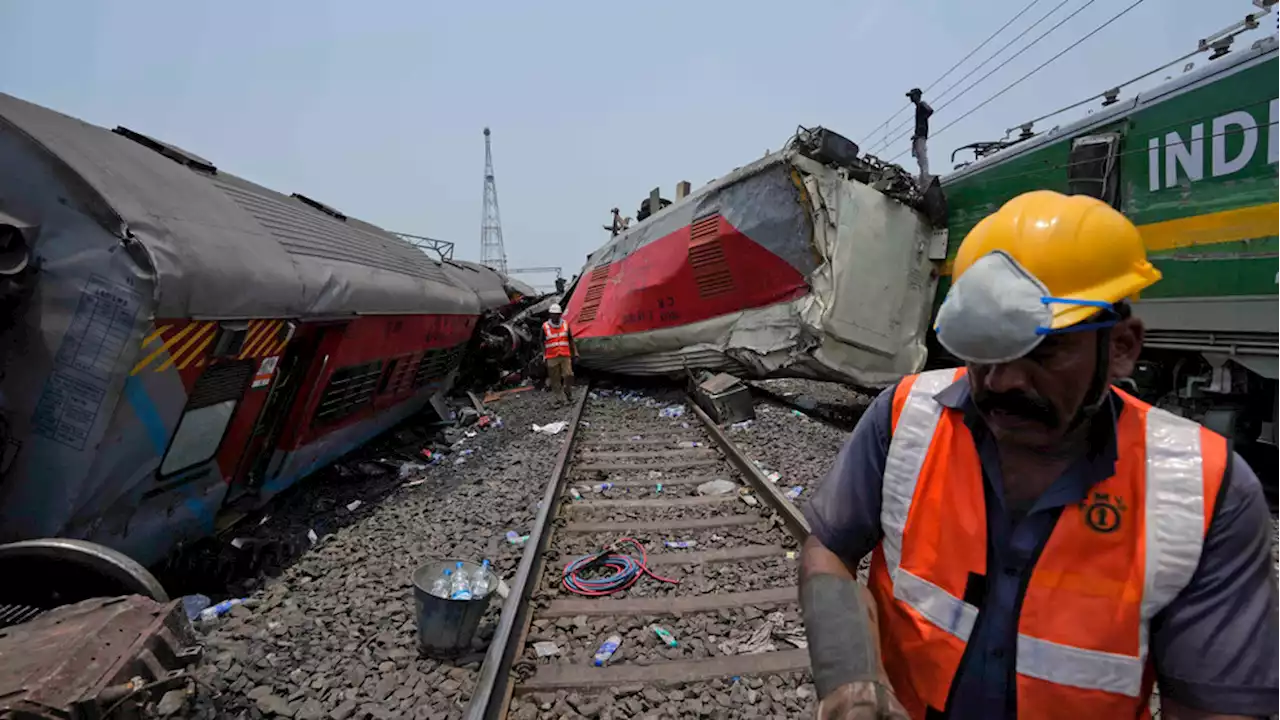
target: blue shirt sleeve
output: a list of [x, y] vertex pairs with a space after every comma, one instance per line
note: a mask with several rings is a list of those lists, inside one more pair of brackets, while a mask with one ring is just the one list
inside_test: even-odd
[[883, 472], [890, 442], [892, 426], [892, 403], [895, 387], [890, 387], [877, 396], [862, 416], [805, 510], [812, 534], [827, 548], [849, 563], [855, 564], [873, 549], [882, 537], [880, 522]]
[[1276, 639], [1280, 629], [1276, 577], [1271, 550], [1273, 525], [1258, 477], [1238, 455], [1234, 455], [1227, 479], [1207, 533], [1199, 565], [1187, 587], [1152, 621], [1152, 651], [1161, 693], [1186, 706], [1208, 712], [1267, 717], [1278, 711], [1278, 648]]

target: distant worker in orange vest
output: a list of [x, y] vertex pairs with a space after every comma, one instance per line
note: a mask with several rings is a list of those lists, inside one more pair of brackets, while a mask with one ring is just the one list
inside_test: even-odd
[[543, 324], [544, 338], [544, 358], [553, 394], [557, 396], [562, 395], [566, 403], [571, 401], [571, 392], [573, 381], [572, 361], [574, 354], [574, 344], [568, 323], [562, 319], [562, 307], [558, 304], [553, 304], [549, 309], [550, 319]]
[[[821, 720], [876, 718], [1019, 720], [1149, 718], [1154, 684], [1165, 720], [1272, 716], [1277, 712], [1278, 624], [1277, 584], [1270, 547], [1274, 528], [1259, 480], [1223, 437], [1192, 421], [1142, 402], [1112, 383], [1131, 374], [1142, 347], [1144, 324], [1131, 311], [1130, 301], [1162, 276], [1147, 259], [1140, 231], [1121, 214], [1096, 198], [1037, 191], [1018, 196], [972, 228], [956, 254], [952, 286], [936, 317], [937, 341], [966, 367], [930, 371], [906, 378], [872, 402], [805, 511], [812, 531], [801, 552], [800, 593]], [[855, 581], [856, 568], [870, 552], [869, 592]]]

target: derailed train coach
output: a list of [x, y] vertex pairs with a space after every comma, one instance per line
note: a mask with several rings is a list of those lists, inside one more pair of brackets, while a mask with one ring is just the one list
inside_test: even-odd
[[305, 196], [280, 194], [223, 172], [206, 159], [127, 129], [109, 130], [0, 94], [0, 345], [4, 373], [0, 383], [0, 542], [56, 537], [94, 541], [151, 565], [183, 541], [206, 536], [423, 407], [451, 382], [482, 311], [506, 303], [501, 278], [487, 268], [434, 260], [402, 239]]
[[946, 242], [934, 233], [946, 213], [937, 185], [923, 195], [901, 168], [858, 156], [857, 145], [825, 129], [801, 129], [787, 147], [716, 180], [618, 235], [592, 255], [572, 291], [566, 309], [584, 367], [631, 375], [674, 375], [686, 368], [715, 368], [757, 377], [792, 376], [831, 380], [863, 387], [880, 387], [924, 366], [932, 299]]

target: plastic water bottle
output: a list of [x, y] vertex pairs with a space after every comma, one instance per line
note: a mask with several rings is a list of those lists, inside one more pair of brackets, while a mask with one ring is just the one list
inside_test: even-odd
[[215, 605], [206, 608], [200, 611], [199, 616], [202, 621], [210, 621], [223, 615], [230, 611], [232, 607], [243, 604], [245, 600], [244, 598], [225, 600]]
[[466, 575], [462, 562], [457, 562], [455, 571], [452, 575], [452, 580], [450, 590], [450, 598], [456, 600], [468, 600], [472, 598], [470, 583]]
[[613, 484], [609, 482], [604, 482], [593, 486], [593, 490], [598, 493], [603, 492], [612, 488]]
[[678, 642], [670, 632], [664, 628], [653, 624], [652, 628], [661, 641], [665, 643], [669, 647], [673, 648], [678, 647]]
[[431, 587], [430, 592], [433, 596], [444, 598], [449, 597], [451, 584], [452, 569], [445, 568], [441, 576], [436, 579]]
[[601, 668], [612, 656], [616, 651], [622, 640], [619, 635], [612, 635], [602, 644], [594, 656], [594, 665]]
[[471, 584], [471, 589], [473, 597], [482, 598], [488, 593], [490, 585], [489, 577], [490, 561], [486, 559], [482, 563], [481, 567], [476, 572], [473, 580]]

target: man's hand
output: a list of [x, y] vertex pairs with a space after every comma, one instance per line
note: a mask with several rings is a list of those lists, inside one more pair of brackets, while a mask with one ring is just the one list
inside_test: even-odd
[[864, 682], [849, 683], [841, 686], [820, 701], [816, 713], [817, 720], [909, 720], [907, 713], [894, 696], [890, 689], [877, 682]]

